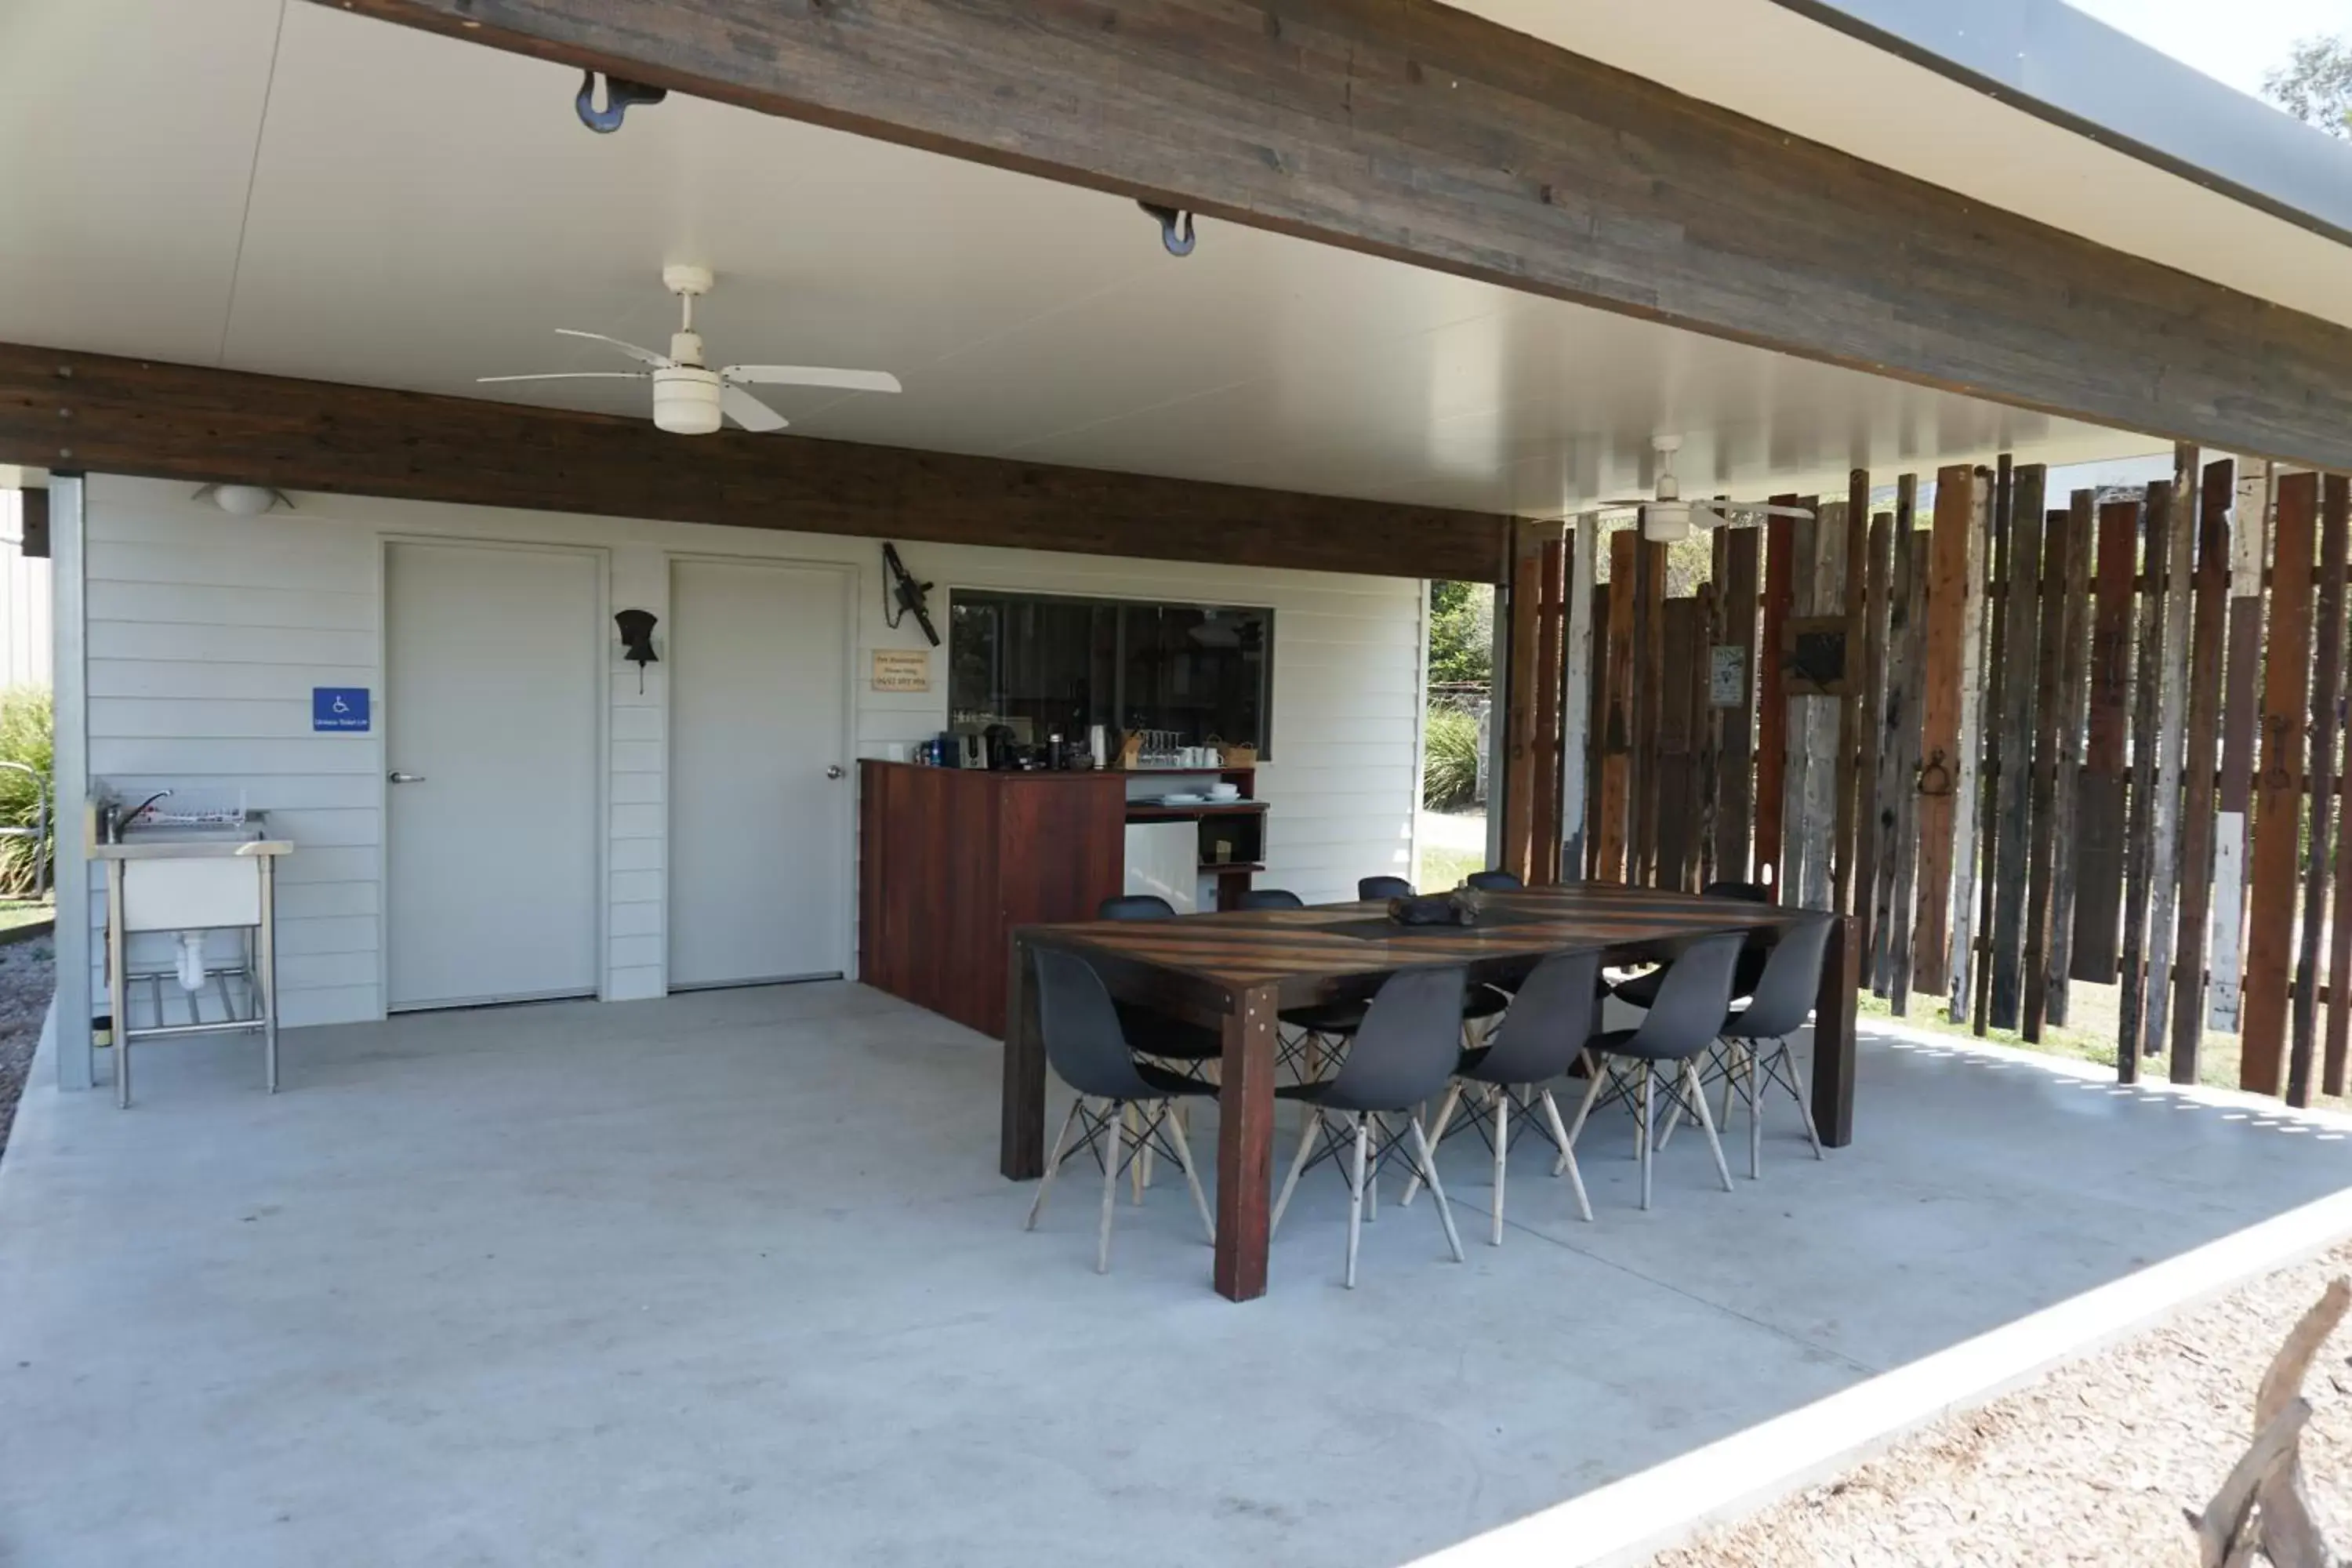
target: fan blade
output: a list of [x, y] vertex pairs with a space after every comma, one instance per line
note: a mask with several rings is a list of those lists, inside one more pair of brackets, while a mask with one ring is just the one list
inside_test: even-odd
[[559, 334], [604, 342], [648, 365], [657, 368], [668, 368], [674, 363], [666, 356], [633, 344], [603, 334], [569, 329], [555, 329]]
[[576, 379], [647, 379], [647, 372], [605, 372], [602, 373], [554, 373], [483, 377], [476, 378], [478, 384]]
[[726, 381], [767, 384], [785, 384], [894, 394], [903, 390], [898, 378], [888, 373], [822, 367], [782, 365], [735, 365], [723, 368], [721, 375]]
[[721, 390], [721, 406], [724, 413], [744, 428], [758, 432], [776, 431], [786, 427], [789, 422], [758, 399], [736, 386], [727, 385]]

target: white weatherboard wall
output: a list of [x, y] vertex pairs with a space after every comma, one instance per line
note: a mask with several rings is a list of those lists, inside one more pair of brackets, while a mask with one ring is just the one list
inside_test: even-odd
[[[881, 756], [939, 732], [947, 709], [945, 649], [932, 650], [929, 693], [872, 691], [871, 650], [927, 647], [911, 616], [895, 630], [885, 624], [878, 543], [833, 536], [301, 494], [295, 511], [242, 520], [190, 499], [191, 486], [100, 476], [89, 481], [88, 626], [91, 774], [134, 796], [168, 786], [243, 795], [299, 846], [280, 872], [278, 928], [282, 1016], [290, 1025], [362, 1020], [382, 1016], [384, 756], [381, 720], [368, 735], [312, 733], [309, 694], [317, 686], [368, 686], [382, 705], [381, 562], [386, 538], [452, 537], [584, 546], [607, 552], [611, 608], [648, 608], [667, 626], [671, 554], [847, 563], [856, 571], [851, 755]], [[1276, 612], [1275, 731], [1258, 790], [1273, 805], [1264, 886], [1287, 887], [1312, 902], [1350, 897], [1359, 876], [1409, 873], [1414, 817], [1423, 586], [1413, 581], [908, 543], [901, 551], [919, 577], [937, 583], [935, 620], [956, 587], [1271, 606]], [[667, 666], [652, 666], [640, 696], [635, 668], [614, 660], [609, 669], [604, 995], [618, 1001], [666, 991]]]

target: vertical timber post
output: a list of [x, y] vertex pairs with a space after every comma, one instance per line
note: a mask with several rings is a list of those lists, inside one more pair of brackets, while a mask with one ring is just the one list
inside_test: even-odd
[[[2217, 842], [2216, 802], [2230, 577], [2229, 463], [2207, 465], [2199, 503], [2199, 536], [2189, 644], [2188, 727], [2184, 767], [2181, 906], [2174, 971], [2169, 1078], [2176, 1084], [2197, 1083], [2206, 1013], [2205, 994]], [[2352, 928], [2341, 928], [2341, 935], [2352, 938]]]
[[2232, 492], [2226, 669], [2220, 778], [2218, 787], [2209, 1026], [2225, 1033], [2241, 1028], [2245, 930], [2245, 900], [2250, 867], [2252, 811], [2262, 685], [2263, 584], [2272, 510], [2272, 471], [2268, 464], [2253, 461], [2231, 481], [2225, 463], [2208, 468], [2208, 483], [2218, 468]]
[[2054, 843], [2057, 847], [2050, 925], [2046, 1022], [2063, 1026], [2067, 1021], [2080, 858], [2081, 796], [2089, 678], [2088, 591], [2095, 524], [2095, 492], [2084, 489], [2071, 496], [2063, 567], [2057, 739]]
[[2278, 478], [2270, 622], [2261, 719], [2260, 775], [2251, 849], [2252, 880], [2242, 1014], [2241, 1088], [2277, 1096], [2285, 1086], [2287, 1012], [2296, 915], [2296, 875], [2305, 784], [2303, 739], [2308, 712], [2318, 477], [2305, 473]]

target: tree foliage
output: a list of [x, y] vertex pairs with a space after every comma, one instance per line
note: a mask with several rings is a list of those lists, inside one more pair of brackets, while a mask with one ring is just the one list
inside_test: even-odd
[[1433, 582], [1430, 586], [1430, 637], [1428, 679], [1433, 683], [1486, 683], [1491, 679], [1495, 597], [1493, 585], [1455, 582]]
[[2295, 43], [2288, 64], [2265, 75], [2264, 93], [2288, 113], [2338, 138], [2352, 139], [2352, 37], [2314, 37]]

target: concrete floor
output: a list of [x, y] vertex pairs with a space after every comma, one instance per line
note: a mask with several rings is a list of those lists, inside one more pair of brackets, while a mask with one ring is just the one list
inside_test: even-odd
[[1209, 1254], [1179, 1184], [1119, 1211], [1113, 1273], [1091, 1273], [1094, 1212], [1083, 1176], [1058, 1192], [1037, 1235], [1019, 1228], [1032, 1190], [994, 1176], [996, 1047], [940, 1019], [849, 984], [416, 1016], [288, 1037], [286, 1093], [263, 1097], [254, 1046], [213, 1040], [145, 1047], [136, 1110], [54, 1090], [43, 1063], [0, 1171], [0, 1558], [42, 1568], [287, 1564], [1019, 1564], [1078, 1551], [1113, 1561], [1368, 1568], [1407, 1562], [2342, 1186], [2352, 1168], [2342, 1133], [1866, 1035], [1855, 1145], [1816, 1164], [1780, 1105], [1761, 1182], [1724, 1195], [1695, 1136], [1664, 1152], [1654, 1212], [1637, 1213], [1624, 1119], [1597, 1120], [1584, 1159], [1599, 1223], [1580, 1225], [1532, 1148], [1516, 1167], [1507, 1246], [1485, 1245], [1486, 1162], [1474, 1139], [1445, 1153], [1471, 1260], [1450, 1266], [1425, 1202], [1368, 1230], [1360, 1289], [1340, 1290], [1344, 1192], [1319, 1171], [1277, 1238], [1271, 1295], [1236, 1307], [1208, 1289]]

